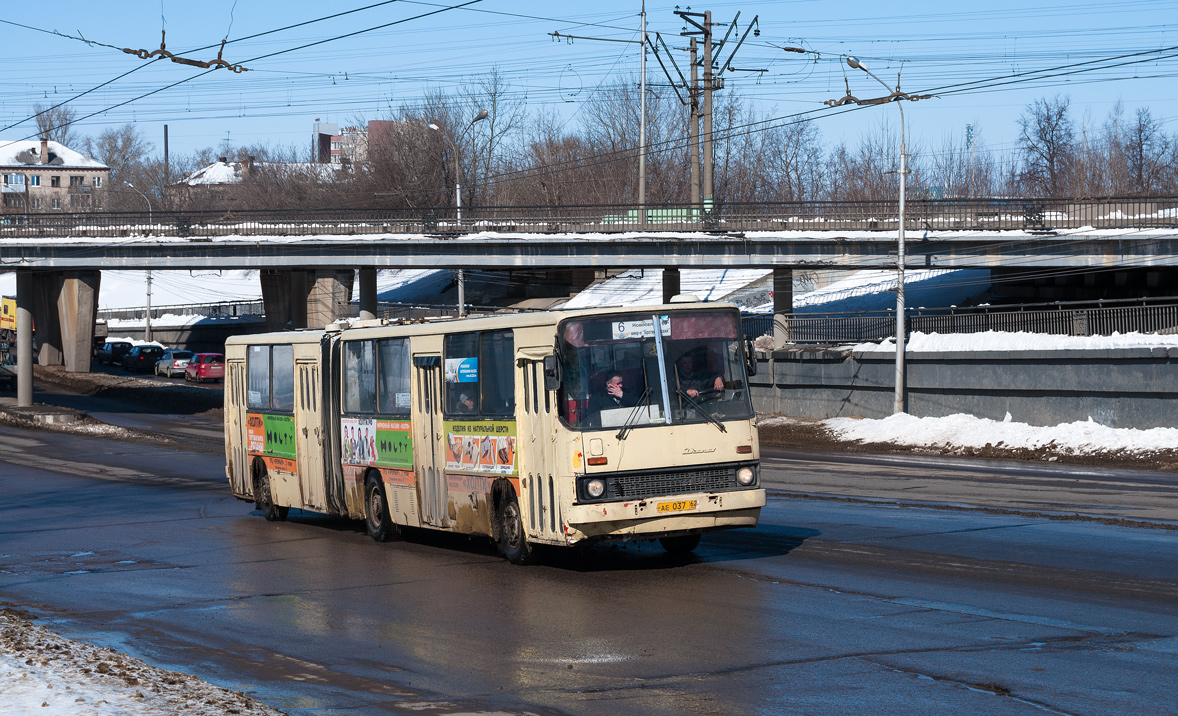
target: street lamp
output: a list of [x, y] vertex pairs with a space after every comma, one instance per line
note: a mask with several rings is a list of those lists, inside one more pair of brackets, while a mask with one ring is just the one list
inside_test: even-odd
[[894, 413], [904, 412], [905, 356], [906, 329], [905, 322], [905, 231], [904, 216], [905, 212], [906, 166], [905, 122], [901, 99], [913, 100], [923, 98], [918, 96], [911, 97], [900, 92], [898, 87], [894, 90], [874, 74], [854, 56], [848, 56], [846, 61], [851, 68], [863, 71], [893, 93], [885, 101], [895, 101], [901, 116], [901, 137], [899, 173], [900, 177], [899, 190], [897, 275], [896, 332], [896, 351], [895, 368]]
[[[477, 122], [485, 119], [489, 116], [487, 109], [482, 109], [463, 130], [457, 143], [434, 122], [427, 123], [429, 129], [439, 132], [450, 144], [454, 161], [454, 168], [456, 199], [456, 211], [457, 225], [461, 225], [462, 216], [461, 211], [461, 181], [458, 145], [465, 137], [466, 132]], [[460, 268], [458, 272], [458, 317], [465, 316], [464, 275], [464, 270]]]
[[[152, 273], [149, 269], [146, 274], [146, 282], [147, 290], [146, 297], [147, 303], [145, 317], [145, 341], [152, 342], [151, 319]], [[141, 191], [128, 181], [124, 180], [124, 184], [142, 196], [147, 204], [149, 221], [149, 228], [152, 224], [152, 209], [149, 198]]]

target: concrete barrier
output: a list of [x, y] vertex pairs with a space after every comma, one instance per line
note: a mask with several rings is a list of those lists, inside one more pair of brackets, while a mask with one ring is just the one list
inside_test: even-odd
[[[1178, 427], [1178, 348], [1144, 348], [1136, 349], [984, 352], [907, 353], [907, 413], [935, 417], [960, 413], [1001, 420], [1008, 411], [1014, 420], [1035, 425], [1051, 425], [1090, 419], [1107, 426], [1125, 428]], [[758, 374], [750, 379], [756, 410], [815, 419], [853, 416], [881, 418], [892, 414], [894, 354], [811, 347], [801, 347], [759, 355]]]

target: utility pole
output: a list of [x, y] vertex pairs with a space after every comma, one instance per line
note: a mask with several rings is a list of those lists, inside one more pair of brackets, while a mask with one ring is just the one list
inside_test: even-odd
[[639, 188], [638, 195], [640, 211], [640, 226], [645, 229], [648, 220], [646, 188], [647, 173], [646, 168], [647, 151], [646, 146], [646, 38], [646, 21], [645, 4], [643, 0], [640, 13], [641, 23], [641, 31], [640, 72], [641, 76], [640, 89], [640, 126], [639, 149]]
[[690, 70], [691, 76], [690, 103], [689, 138], [690, 168], [691, 200], [693, 210], [700, 205], [700, 174], [699, 125], [700, 115], [698, 61], [698, 46], [696, 38], [692, 37], [690, 41]]
[[703, 137], [703, 162], [702, 192], [703, 211], [711, 213], [713, 206], [713, 194], [714, 190], [713, 177], [713, 133], [712, 74], [713, 68], [712, 51], [713, 47], [712, 34], [712, 18], [711, 11], [704, 11], [704, 55], [703, 59], [704, 67], [703, 80], [704, 84], [703, 119], [704, 124]]
[[146, 287], [147, 285], [146, 300], [147, 303], [145, 317], [145, 339], [148, 343], [152, 341], [151, 319], [152, 293], [152, 283], [153, 279], [151, 269], [146, 272]]

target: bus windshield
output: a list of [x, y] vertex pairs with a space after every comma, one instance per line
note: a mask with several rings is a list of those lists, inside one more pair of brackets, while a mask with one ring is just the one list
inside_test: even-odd
[[684, 311], [665, 314], [631, 313], [562, 322], [558, 333], [563, 375], [559, 404], [561, 417], [570, 427], [588, 429], [746, 419], [753, 417], [736, 311]]

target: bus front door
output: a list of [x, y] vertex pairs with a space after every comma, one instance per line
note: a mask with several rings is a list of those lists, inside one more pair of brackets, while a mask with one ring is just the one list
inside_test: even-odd
[[415, 466], [418, 502], [421, 506], [422, 521], [428, 525], [444, 528], [447, 524], [447, 504], [448, 498], [443, 447], [440, 443], [444, 429], [442, 421], [441, 394], [441, 356], [437, 354], [414, 354], [413, 360], [415, 386], [418, 392], [418, 404], [420, 421], [415, 421], [414, 438]]
[[226, 431], [232, 438], [226, 441], [228, 470], [233, 494], [241, 496], [252, 496], [253, 488], [247, 464], [246, 403], [246, 364], [244, 360], [230, 360], [226, 366], [227, 370], [223, 385], [231, 399], [224, 402], [229, 406], [224, 418], [226, 425]]

